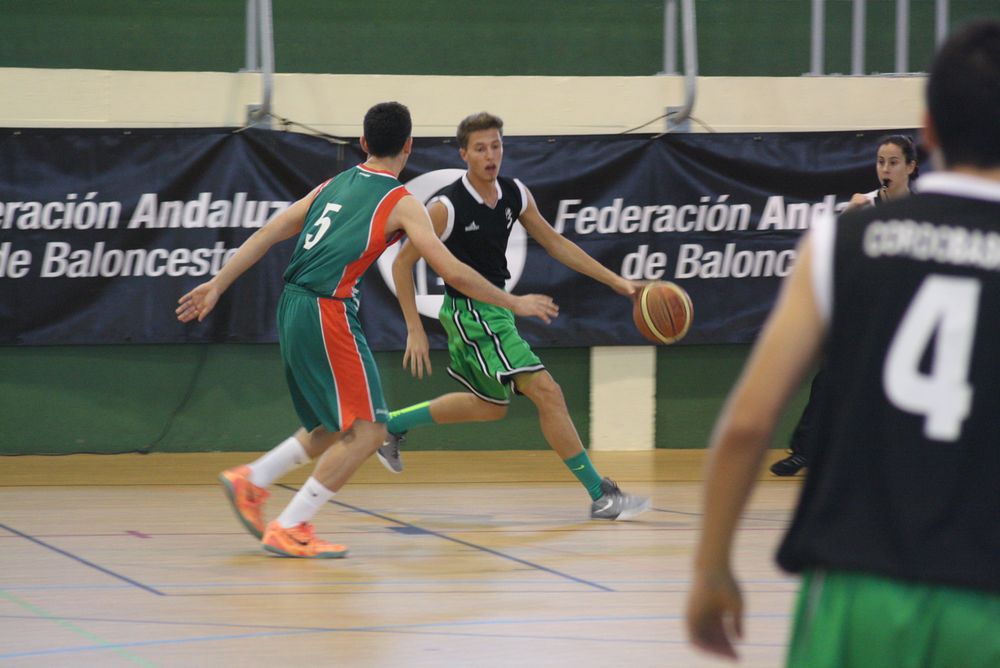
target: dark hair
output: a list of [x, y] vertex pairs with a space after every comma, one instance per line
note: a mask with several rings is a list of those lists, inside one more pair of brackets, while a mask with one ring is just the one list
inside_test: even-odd
[[460, 122], [457, 132], [457, 137], [459, 148], [466, 149], [471, 133], [478, 131], [490, 129], [497, 129], [502, 137], [503, 131], [503, 121], [498, 117], [487, 112], [481, 112], [468, 116]]
[[981, 20], [969, 24], [952, 34], [937, 53], [931, 68], [926, 94], [928, 110], [939, 141], [946, 166], [966, 165], [984, 168], [1000, 166], [1000, 123], [997, 118], [1000, 107], [1000, 20]]
[[375, 105], [368, 110], [364, 118], [363, 131], [367, 144], [369, 153], [375, 157], [391, 157], [399, 154], [411, 135], [412, 129], [412, 123], [410, 113], [406, 106], [397, 102], [384, 102]]
[[916, 146], [912, 139], [908, 135], [895, 134], [882, 136], [877, 143], [877, 147], [880, 148], [886, 144], [892, 144], [900, 148], [905, 160], [906, 164], [914, 163], [914, 168], [913, 172], [909, 174], [909, 181], [912, 181], [918, 177], [919, 173], [919, 165]]

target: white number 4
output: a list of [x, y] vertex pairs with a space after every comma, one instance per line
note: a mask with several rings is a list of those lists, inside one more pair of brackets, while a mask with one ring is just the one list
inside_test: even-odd
[[[883, 388], [890, 401], [901, 410], [925, 416], [924, 435], [929, 439], [940, 441], [956, 441], [959, 437], [963, 422], [970, 413], [973, 389], [967, 380], [976, 325], [981, 284], [978, 279], [931, 275], [925, 279], [909, 306], [892, 341], [883, 369]], [[934, 345], [929, 373], [920, 372], [920, 361], [933, 339]]]
[[314, 247], [326, 233], [332, 223], [330, 214], [339, 212], [342, 207], [340, 204], [332, 203], [327, 203], [322, 215], [313, 225], [319, 229], [306, 235], [303, 245], [303, 249], [308, 250]]

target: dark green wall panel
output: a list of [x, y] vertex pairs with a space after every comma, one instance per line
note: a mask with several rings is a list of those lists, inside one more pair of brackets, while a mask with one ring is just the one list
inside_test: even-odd
[[[217, 345], [0, 347], [0, 454], [62, 454], [76, 452], [109, 453], [143, 451], [182, 452], [267, 450], [299, 426], [287, 394], [277, 345]], [[662, 346], [657, 352], [656, 446], [660, 448], [704, 448], [718, 412], [745, 359], [748, 347], [734, 346]], [[533, 404], [525, 397], [514, 397], [508, 417], [497, 423], [434, 426], [411, 430], [408, 448], [437, 450], [546, 449]], [[434, 375], [417, 382], [401, 366], [402, 352], [377, 353], [387, 401], [393, 409], [462, 389], [446, 373], [446, 353], [433, 351]], [[541, 358], [561, 386], [583, 442], [589, 444], [589, 350], [581, 348], [539, 350]], [[780, 429], [774, 446], [783, 447], [806, 396], [801, 391]]]
[[[290, 434], [298, 425], [286, 388], [277, 345], [218, 345], [0, 347], [0, 454], [61, 454], [73, 452], [109, 453], [139, 451], [184, 452], [246, 450], [265, 450]], [[417, 449], [548, 449], [538, 427], [536, 410], [527, 398], [517, 397], [506, 420], [488, 425], [448, 425], [412, 431], [407, 446]], [[445, 372], [447, 355], [436, 350], [432, 357], [436, 373], [423, 381], [414, 380], [401, 366], [402, 352], [376, 353], [389, 406], [397, 408], [461, 389]], [[589, 358], [587, 349], [552, 349], [541, 351], [544, 362], [561, 384], [584, 442], [589, 441]]]
[[[74, 452], [178, 452], [266, 450], [289, 434], [298, 426], [287, 392], [276, 345], [218, 345], [0, 347], [0, 454], [62, 454]], [[656, 448], [704, 448], [716, 416], [745, 359], [747, 346], [665, 346], [657, 350]], [[442, 425], [412, 430], [406, 447], [423, 450], [546, 450], [534, 405], [524, 397], [515, 397], [505, 420], [487, 424]], [[461, 389], [445, 372], [447, 358], [443, 351], [432, 352], [435, 375], [418, 382], [402, 368], [402, 352], [376, 353], [388, 403], [394, 409]], [[561, 386], [583, 443], [590, 442], [589, 352], [586, 348], [540, 349], [542, 360]], [[783, 447], [805, 396], [801, 393], [782, 426], [774, 445]]]
[[[473, 75], [654, 75], [663, 68], [663, 0], [510, 0], [494, 3], [459, 0], [367, 0], [277, 0], [273, 3], [276, 67], [279, 72]], [[244, 65], [244, 2], [240, 0], [57, 0], [34, 2], [0, 0], [0, 67], [35, 67], [186, 71], [236, 71]], [[810, 3], [806, 0], [697, 0], [699, 73], [709, 76], [797, 76], [809, 71]], [[893, 71], [895, 0], [868, 0], [867, 73]], [[827, 0], [826, 72], [850, 73], [851, 0]], [[916, 0], [911, 3], [911, 70], [922, 70], [933, 49], [934, 1]], [[1000, 17], [998, 0], [950, 0], [952, 25], [976, 16]]]
[[[749, 352], [749, 345], [713, 345], [709, 346], [667, 346], [658, 348], [656, 380], [657, 392], [655, 429], [656, 447], [674, 449], [706, 447], [716, 419], [731, 388], [738, 378]], [[797, 393], [776, 430], [772, 446], [778, 448], [787, 448], [788, 440], [808, 397], [808, 382]]]

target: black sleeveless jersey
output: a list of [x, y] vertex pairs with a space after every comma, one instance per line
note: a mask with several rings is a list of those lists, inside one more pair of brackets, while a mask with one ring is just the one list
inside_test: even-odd
[[890, 577], [1000, 592], [1000, 184], [951, 174], [931, 174], [922, 179], [921, 194], [842, 216], [825, 239], [814, 229], [814, 285], [820, 306], [830, 305], [825, 367], [831, 377], [818, 416], [816, 449], [793, 523], [778, 553], [779, 564], [791, 572], [814, 568], [862, 571]]
[[[468, 180], [466, 175], [443, 189], [432, 201], [441, 201], [448, 213], [448, 224], [441, 238], [449, 250], [460, 260], [471, 266], [494, 285], [502, 289], [510, 275], [507, 265], [506, 251], [511, 229], [527, 205], [527, 194], [521, 181], [501, 177], [496, 180], [499, 197], [495, 207], [489, 208]], [[466, 296], [450, 286], [446, 286], [446, 291], [449, 295], [461, 298]]]

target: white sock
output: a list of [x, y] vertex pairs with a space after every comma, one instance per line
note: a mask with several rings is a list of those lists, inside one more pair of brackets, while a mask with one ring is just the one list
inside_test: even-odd
[[325, 487], [314, 478], [310, 477], [296, 494], [277, 519], [278, 523], [283, 527], [288, 528], [294, 527], [300, 523], [309, 521], [323, 505], [333, 497], [335, 493]]
[[259, 487], [266, 487], [290, 471], [309, 462], [310, 458], [300, 442], [293, 435], [273, 448], [255, 461], [248, 465], [251, 471], [249, 478], [251, 483]]

